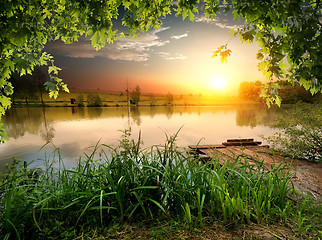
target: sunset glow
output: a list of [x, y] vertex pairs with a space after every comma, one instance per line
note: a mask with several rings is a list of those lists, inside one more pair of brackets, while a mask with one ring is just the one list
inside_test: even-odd
[[225, 77], [219, 75], [214, 77], [213, 77], [210, 84], [211, 84], [211, 87], [216, 90], [223, 90], [225, 89], [227, 85], [227, 81], [226, 81]]
[[[200, 16], [196, 21], [192, 22], [173, 17], [164, 21], [163, 25], [160, 29], [148, 31], [140, 34], [138, 39], [128, 37], [119, 39], [97, 51], [92, 47], [89, 39], [82, 39], [72, 44], [66, 45], [59, 41], [49, 42], [46, 47], [46, 51], [50, 53], [55, 57], [57, 66], [63, 69], [59, 74], [70, 89], [98, 89], [108, 92], [125, 92], [127, 86], [131, 92], [138, 84], [143, 93], [164, 94], [170, 93], [179, 95], [198, 94], [211, 96], [215, 94], [236, 95], [240, 83], [244, 81], [264, 81], [265, 77], [258, 71], [256, 53], [259, 48], [255, 45], [242, 45], [239, 38], [232, 38], [229, 42], [229, 47], [233, 52], [226, 63], [222, 63], [219, 57], [212, 58], [213, 51], [219, 46], [226, 42], [231, 29], [243, 23], [233, 20], [233, 15], [225, 15], [215, 21], [208, 21]], [[221, 20], [224, 24], [218, 24]]]

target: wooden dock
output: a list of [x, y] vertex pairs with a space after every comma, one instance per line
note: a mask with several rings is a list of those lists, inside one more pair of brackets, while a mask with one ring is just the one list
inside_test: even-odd
[[193, 154], [200, 155], [204, 160], [211, 159], [217, 160], [221, 163], [231, 160], [235, 161], [237, 159], [243, 163], [247, 160], [249, 164], [254, 165], [259, 161], [264, 163], [264, 164], [269, 170], [271, 165], [277, 165], [283, 162], [287, 164], [291, 170], [296, 171], [293, 181], [297, 189], [303, 192], [309, 192], [314, 196], [322, 201], [322, 163], [316, 163], [303, 160], [288, 158], [277, 152], [272, 150], [266, 145], [261, 145], [262, 143], [253, 139], [229, 139], [221, 144], [209, 145], [191, 145], [187, 146], [191, 149], [190, 153]]
[[[273, 162], [272, 156], [275, 161], [277, 156], [273, 156], [271, 151], [268, 151], [270, 146], [264, 145], [260, 145], [263, 143], [258, 141], [254, 141], [254, 139], [228, 139], [227, 142], [223, 142], [222, 144], [210, 145], [192, 145], [188, 146], [192, 151], [192, 153], [203, 155], [212, 158], [219, 156], [222, 161], [233, 159], [240, 157], [241, 160], [247, 158], [251, 164], [255, 161], [263, 161], [267, 164], [272, 164]], [[279, 160], [283, 159], [280, 155]]]

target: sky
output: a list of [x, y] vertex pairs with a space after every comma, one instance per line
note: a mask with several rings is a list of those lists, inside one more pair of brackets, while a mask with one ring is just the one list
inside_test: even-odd
[[[230, 37], [230, 30], [242, 26], [242, 21], [234, 20], [232, 14], [221, 14], [214, 20], [206, 19], [201, 13], [196, 15], [193, 23], [188, 18], [183, 21], [181, 16], [177, 17], [172, 15], [163, 20], [163, 25], [158, 29], [139, 34], [139, 39], [131, 38], [120, 38], [112, 43], [97, 51], [91, 45], [90, 39], [82, 38], [77, 42], [66, 46], [60, 41], [51, 42], [47, 45], [45, 50], [54, 56], [56, 66], [63, 68], [59, 75], [70, 89], [98, 89], [110, 92], [125, 92], [128, 83], [129, 90], [133, 90], [136, 85], [140, 86], [142, 93], [165, 94], [169, 92], [173, 94], [193, 94], [214, 95], [218, 94], [235, 95], [240, 83], [244, 81], [265, 81], [265, 77], [257, 68], [256, 54], [258, 47], [257, 43], [250, 44], [242, 44], [239, 37]], [[232, 52], [227, 63], [222, 63], [219, 58], [212, 58], [213, 52], [220, 46], [227, 43]]]

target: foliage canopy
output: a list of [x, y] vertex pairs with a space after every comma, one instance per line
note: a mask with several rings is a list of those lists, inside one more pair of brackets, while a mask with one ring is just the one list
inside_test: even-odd
[[[92, 0], [88, 1], [78, 0], [2, 0], [0, 12], [0, 56], [0, 117], [11, 104], [10, 96], [13, 92], [13, 87], [8, 80], [14, 72], [22, 75], [31, 74], [36, 66], [48, 65], [48, 71], [50, 75], [50, 81], [46, 82], [45, 86], [51, 97], [57, 97], [59, 89], [68, 91], [67, 85], [57, 76], [59, 68], [55, 66], [53, 56], [43, 51], [47, 42], [60, 39], [67, 44], [75, 42], [82, 36], [88, 36], [91, 40], [92, 46], [98, 49], [120, 37], [129, 36], [137, 37], [139, 32], [146, 31], [151, 28], [159, 28], [162, 23], [162, 19], [174, 12], [184, 18], [189, 17], [193, 22], [195, 14], [199, 13], [200, 5], [204, 6], [203, 14], [212, 20], [221, 10], [228, 11], [232, 9], [236, 18], [245, 18], [245, 27], [233, 33], [240, 36], [243, 42], [259, 41], [260, 49], [256, 57], [260, 60], [259, 67], [268, 78], [277, 77], [285, 77], [292, 82], [296, 80], [307, 89], [314, 93], [322, 91], [321, 76], [321, 25], [322, 13], [320, 0], [265, 0], [261, 1], [241, 0], [220, 1], [216, 0], [181, 0], [177, 1], [165, 0]], [[262, 95], [267, 98], [267, 104], [274, 103], [280, 104], [281, 100], [277, 94], [278, 84], [270, 84]], [[214, 55], [218, 55], [225, 61], [231, 52], [226, 45], [219, 47]], [[121, 20], [123, 27], [114, 28], [116, 19]], [[290, 68], [286, 71], [285, 59], [286, 59]]]

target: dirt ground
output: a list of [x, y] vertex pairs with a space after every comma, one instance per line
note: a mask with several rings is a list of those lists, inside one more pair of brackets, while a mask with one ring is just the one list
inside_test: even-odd
[[308, 162], [304, 160], [294, 160], [293, 163], [294, 168], [296, 171], [295, 175], [293, 179], [294, 186], [300, 191], [304, 193], [311, 193], [314, 198], [319, 201], [321, 202], [322, 198], [322, 163], [314, 163]]
[[146, 225], [130, 224], [121, 229], [116, 229], [103, 233], [92, 232], [92, 233], [83, 234], [75, 239], [120, 239], [124, 240], [137, 239], [155, 239], [166, 240], [164, 239], [185, 240], [211, 240], [215, 239], [222, 240], [239, 240], [243, 239], [272, 240], [278, 239], [279, 240], [311, 239], [315, 239], [310, 235], [304, 234], [300, 236], [292, 231], [293, 226], [280, 224], [282, 225], [274, 224], [275, 225], [253, 224], [230, 227], [224, 227], [217, 223], [206, 223], [203, 227], [191, 228], [184, 227], [180, 225], [176, 226], [172, 223], [161, 222], [157, 225]]

